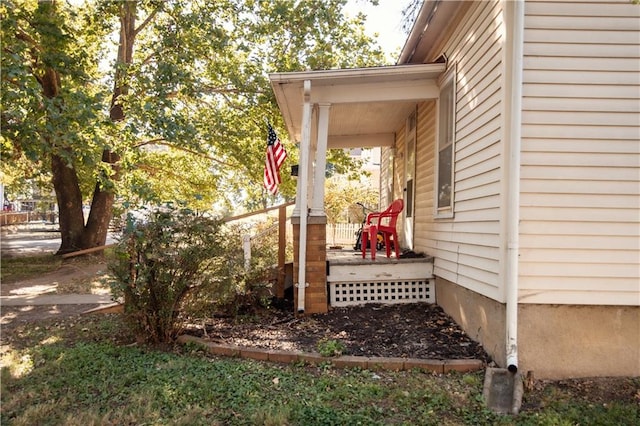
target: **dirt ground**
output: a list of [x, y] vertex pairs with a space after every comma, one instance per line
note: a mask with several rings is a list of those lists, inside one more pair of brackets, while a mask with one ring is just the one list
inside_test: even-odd
[[[287, 350], [317, 351], [317, 343], [322, 340], [336, 340], [345, 345], [345, 355], [405, 357], [440, 359], [477, 358], [487, 363], [491, 361], [481, 346], [468, 337], [436, 304], [370, 305], [332, 309], [326, 314], [303, 317], [295, 317], [292, 304], [282, 303], [278, 308], [274, 306], [251, 315], [242, 315], [235, 318], [218, 317], [195, 321], [186, 332], [237, 345]], [[107, 264], [100, 257], [90, 258], [67, 259], [57, 271], [13, 283], [2, 283], [1, 296], [20, 295], [60, 294], [66, 291], [75, 293], [108, 291], [96, 287], [96, 278], [105, 275]], [[2, 306], [2, 317], [0, 321], [5, 331], [9, 331], [12, 323], [16, 324], [46, 319], [60, 318], [80, 314], [98, 305], [61, 305], [51, 306]]]
[[[64, 262], [59, 269], [53, 272], [23, 280], [16, 282], [3, 282], [0, 288], [0, 292], [1, 296], [22, 295], [61, 294], [74, 292], [85, 292], [81, 289], [77, 289], [84, 283], [89, 281], [93, 282], [98, 280], [107, 273], [107, 265], [105, 261], [101, 260], [97, 260], [89, 262], [72, 259]], [[101, 286], [97, 281], [95, 287]], [[93, 257], [92, 260], [100, 258]], [[108, 291], [105, 287], [104, 291]]]
[[256, 346], [261, 348], [318, 352], [318, 342], [335, 340], [341, 342], [345, 348], [342, 354], [358, 356], [404, 357], [438, 359], [480, 359], [489, 364], [491, 360], [481, 346], [468, 337], [438, 305], [419, 303], [415, 304], [385, 305], [373, 304], [332, 309], [327, 313], [296, 318], [292, 310], [269, 309], [255, 315], [236, 318], [212, 318], [191, 326], [187, 332], [215, 341], [244, 346]]
[[[104, 276], [107, 270], [106, 262], [98, 257], [87, 258], [83, 259], [71, 259], [63, 263], [60, 268], [56, 271], [15, 282], [3, 282], [0, 286], [0, 296], [33, 296], [51, 294], [81, 293], [108, 294], [109, 290], [100, 284], [100, 279]], [[62, 304], [58, 305], [32, 306], [0, 306], [0, 324], [5, 332], [9, 332], [12, 323], [25, 323], [42, 320], [64, 318], [77, 315], [99, 306], [100, 305], [83, 305]]]
[[[357, 307], [331, 309], [329, 313], [297, 318], [291, 309], [272, 308], [253, 315], [245, 315], [235, 318], [216, 317], [193, 321], [186, 332], [216, 341], [233, 344], [276, 349], [318, 351], [317, 344], [322, 339], [341, 341], [345, 347], [344, 354], [363, 356], [412, 357], [438, 359], [478, 358], [491, 365], [491, 359], [482, 348], [461, 330], [437, 305], [421, 304], [400, 305], [368, 305]], [[522, 409], [534, 409], [549, 398], [549, 393], [559, 388], [572, 398], [577, 398], [604, 405], [614, 401], [625, 401], [640, 404], [640, 378], [591, 378], [557, 381], [540, 381], [531, 376], [525, 379], [526, 390]], [[1, 306], [1, 341], [20, 339], [19, 330], [30, 323], [45, 324], [50, 321], [74, 323], [81, 314], [97, 305], [52, 305], [46, 306]], [[10, 284], [2, 284], [2, 295], [39, 291], [56, 291], [67, 288], [78, 289], [78, 283], [104, 273], [105, 264], [86, 264], [82, 266], [66, 263], [59, 270], [32, 279]]]

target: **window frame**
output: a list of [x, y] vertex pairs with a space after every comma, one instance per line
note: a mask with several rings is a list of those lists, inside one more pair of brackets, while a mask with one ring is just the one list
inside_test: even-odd
[[[434, 179], [434, 218], [440, 219], [453, 218], [454, 214], [455, 174], [455, 155], [456, 133], [456, 106], [457, 102], [456, 95], [456, 63], [447, 70], [441, 78], [438, 85], [440, 89], [437, 104], [437, 125], [435, 149], [436, 164], [436, 169]], [[441, 156], [444, 150], [450, 150], [450, 156], [449, 197], [450, 199], [448, 204], [444, 206], [440, 206], [440, 182]], [[443, 100], [448, 93], [451, 105], [443, 105]], [[444, 109], [447, 108], [449, 116], [443, 118]], [[442, 136], [447, 139], [442, 147]], [[449, 126], [444, 133], [443, 124]]]

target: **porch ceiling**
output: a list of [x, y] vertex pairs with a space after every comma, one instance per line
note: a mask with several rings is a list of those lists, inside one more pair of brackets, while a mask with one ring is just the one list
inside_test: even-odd
[[437, 63], [364, 68], [281, 73], [270, 74], [271, 84], [288, 131], [292, 141], [299, 142], [301, 137], [302, 113], [304, 100], [303, 87], [305, 79], [311, 82], [310, 100], [312, 104], [330, 104], [328, 148], [339, 148], [381, 146], [391, 146], [394, 142], [394, 132], [400, 127], [417, 103], [424, 100], [437, 98], [438, 94], [437, 79], [445, 69], [445, 64]]

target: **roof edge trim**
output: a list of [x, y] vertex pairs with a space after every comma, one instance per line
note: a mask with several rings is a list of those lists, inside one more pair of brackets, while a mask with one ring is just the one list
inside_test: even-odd
[[419, 75], [428, 72], [442, 72], [446, 69], [446, 64], [438, 63], [428, 63], [426, 64], [418, 64], [394, 65], [379, 67], [324, 70], [293, 72], [272, 73], [268, 75], [272, 83], [287, 83], [296, 81], [311, 80], [326, 80], [338, 78], [356, 78], [377, 76], [379, 77], [399, 75], [400, 74], [408, 77], [411, 75]]

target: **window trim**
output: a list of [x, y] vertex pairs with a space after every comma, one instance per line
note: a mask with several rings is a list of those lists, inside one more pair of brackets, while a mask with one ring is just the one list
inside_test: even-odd
[[[448, 219], [454, 217], [454, 211], [455, 201], [454, 197], [455, 191], [455, 156], [456, 134], [456, 108], [457, 102], [456, 93], [456, 65], [455, 63], [444, 73], [439, 82], [440, 93], [437, 102], [437, 121], [436, 138], [434, 151], [436, 160], [435, 162], [434, 189], [434, 218], [439, 219]], [[451, 137], [451, 141], [443, 150], [450, 147], [451, 151], [450, 204], [444, 207], [438, 207], [439, 195], [439, 188], [440, 154], [442, 150], [440, 149], [441, 125], [442, 118], [441, 116], [442, 108], [441, 101], [443, 90], [449, 86], [451, 91], [452, 106], [451, 117], [451, 127], [449, 130]]]

